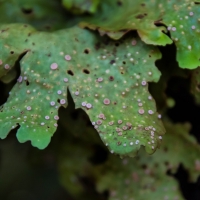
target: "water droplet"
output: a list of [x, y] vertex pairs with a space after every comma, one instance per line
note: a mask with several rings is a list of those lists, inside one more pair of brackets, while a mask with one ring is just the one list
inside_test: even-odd
[[129, 122], [126, 123], [126, 124], [129, 128], [132, 127], [132, 124]]
[[55, 120], [59, 120], [59, 116], [55, 115], [54, 118]]
[[20, 75], [17, 80], [17, 82], [21, 83], [23, 79], [22, 75], [21, 77]]
[[139, 105], [140, 107], [144, 105], [142, 103], [138, 103], [138, 107]]
[[115, 123], [112, 121], [108, 123], [110, 126], [111, 126]]
[[137, 42], [136, 40], [132, 40], [131, 44], [134, 46], [138, 43]]
[[138, 112], [140, 114], [144, 114], [144, 109], [139, 109]]
[[151, 131], [151, 136], [154, 136], [154, 131]]
[[190, 12], [189, 15], [192, 16], [195, 14], [192, 12]]
[[68, 78], [64, 78], [63, 80], [64, 82], [68, 82]]
[[103, 102], [105, 105], [109, 105], [110, 104], [110, 100], [107, 98], [105, 98]]
[[49, 116], [45, 116], [45, 119], [48, 120], [51, 118]]
[[87, 102], [86, 107], [90, 109], [91, 107], [92, 109], [92, 104], [88, 103]]
[[50, 67], [52, 70], [56, 70], [58, 68], [58, 64], [56, 63], [52, 63]]
[[63, 91], [59, 90], [58, 89], [57, 94], [62, 94], [62, 92]]
[[122, 124], [122, 120], [118, 120], [118, 124]]
[[101, 115], [100, 113], [98, 117], [101, 119], [103, 119], [105, 117], [104, 114], [101, 113]]
[[77, 91], [74, 93], [77, 97], [79, 95], [79, 91]]
[[102, 82], [103, 80], [102, 76], [101, 78], [100, 76], [97, 80], [98, 82]]
[[56, 123], [53, 125], [56, 127], [59, 125]]
[[26, 110], [27, 109], [29, 111], [32, 109], [31, 106], [27, 106]]
[[54, 100], [53, 102], [52, 100], [50, 103], [51, 106], [54, 106], [55, 104]]
[[4, 69], [8, 70], [10, 67], [8, 64], [5, 64]]
[[97, 125], [101, 125], [102, 124], [102, 120], [97, 120], [96, 124], [97, 122]]
[[65, 60], [70, 61], [71, 60], [71, 56], [69, 55], [65, 55]]
[[176, 27], [172, 27], [172, 31], [176, 31]]
[[86, 102], [82, 102], [82, 106], [85, 107], [87, 103]]
[[161, 114], [158, 114], [158, 118], [161, 119], [162, 118]]
[[66, 103], [66, 100], [65, 99], [61, 99], [60, 102], [61, 106], [62, 105]]
[[139, 142], [139, 140], [136, 140], [135, 144], [138, 144]]
[[144, 87], [147, 83], [146, 81], [142, 81], [141, 83]]
[[151, 110], [148, 111], [149, 114], [153, 114], [154, 112]]

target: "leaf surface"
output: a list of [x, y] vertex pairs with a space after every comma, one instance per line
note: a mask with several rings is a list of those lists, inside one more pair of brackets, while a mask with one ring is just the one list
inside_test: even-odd
[[[185, 68], [192, 69], [197, 68], [200, 64], [199, 56], [198, 52], [200, 51], [199, 42], [199, 38], [200, 28], [199, 21], [200, 5], [195, 3], [192, 1], [185, 0], [181, 2], [177, 0], [159, 2], [158, 0], [149, 1], [149, 0], [140, 1], [126, 0], [122, 1], [112, 0], [103, 0], [101, 3], [101, 7], [95, 15], [87, 18], [79, 25], [90, 28], [94, 30], [97, 29], [102, 34], [108, 34], [111, 38], [118, 39], [122, 37], [126, 33], [132, 30], [136, 30], [143, 41], [148, 44], [159, 45], [171, 44], [173, 40], [177, 48], [177, 60], [181, 68]], [[169, 30], [171, 38], [165, 34]]]
[[198, 68], [192, 71], [191, 81], [191, 85], [190, 90], [194, 97], [197, 104], [200, 104], [200, 67], [198, 67]]
[[[17, 134], [18, 139], [21, 143], [31, 139], [32, 145], [42, 149], [46, 147], [50, 141], [51, 137], [57, 128], [58, 110], [61, 106], [67, 107], [67, 89], [68, 87], [77, 108], [81, 108], [85, 110], [104, 143], [106, 144], [112, 153], [116, 153], [122, 155], [130, 155], [134, 156], [142, 145], [146, 146], [147, 153], [153, 153], [160, 144], [161, 136], [165, 131], [160, 118], [156, 111], [155, 103], [148, 90], [148, 82], [158, 81], [160, 73], [154, 64], [156, 60], [160, 58], [160, 52], [154, 47], [145, 45], [136, 37], [131, 36], [121, 40], [117, 43], [106, 37], [97, 37], [91, 32], [77, 28], [63, 30], [52, 33], [37, 32], [32, 28], [28, 26], [12, 24], [14, 25], [5, 25], [1, 29], [0, 42], [4, 52], [8, 52], [2, 55], [2, 62], [9, 60], [9, 50], [17, 48], [16, 53], [27, 52], [20, 62], [21, 66], [21, 74], [16, 85], [11, 92], [8, 100], [1, 109], [0, 118], [1, 127], [0, 132], [1, 139], [6, 137], [10, 129], [20, 125]], [[152, 140], [151, 131], [155, 132], [154, 133], [153, 139], [155, 144], [149, 146], [148, 142]], [[9, 67], [13, 65], [8, 62]]]
[[71, 12], [75, 14], [81, 14], [85, 12], [94, 13], [95, 13], [100, 2], [100, 0], [63, 0], [62, 2], [65, 8], [66, 8]]
[[5, 0], [1, 0], [0, 3], [0, 24], [15, 23], [22, 23], [29, 24], [33, 26], [38, 30], [47, 31], [52, 31], [71, 26], [74, 22], [71, 17], [65, 10], [57, 0]]
[[200, 174], [200, 161], [199, 157], [200, 153], [200, 146], [197, 142], [194, 136], [193, 136], [189, 134], [191, 127], [189, 123], [181, 124], [173, 124], [169, 122], [165, 121], [166, 133], [164, 137], [163, 138], [163, 142], [161, 148], [152, 156], [141, 156], [140, 163], [141, 165], [149, 163], [148, 164], [149, 167], [157, 166], [158, 165], [163, 174], [169, 170], [174, 173], [178, 170], [179, 165], [182, 164], [184, 168], [188, 171], [190, 177], [190, 181], [194, 181], [195, 182]]
[[179, 189], [178, 184], [175, 179], [163, 173], [156, 169], [149, 167], [145, 168], [138, 163], [136, 159], [125, 159], [121, 160], [118, 158], [113, 156], [109, 158], [109, 159], [102, 169], [99, 169], [99, 176], [97, 182], [97, 191], [101, 192], [109, 190], [109, 200], [115, 200], [117, 199], [124, 200], [128, 199], [133, 200], [145, 200], [148, 196], [148, 200], [163, 199], [175, 199], [184, 200]]

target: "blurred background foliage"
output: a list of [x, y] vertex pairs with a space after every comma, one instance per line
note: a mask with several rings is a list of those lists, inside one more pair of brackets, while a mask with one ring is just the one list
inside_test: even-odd
[[[180, 69], [176, 59], [176, 48], [174, 44], [159, 48], [163, 57], [155, 63], [162, 75], [158, 83], [149, 83], [149, 89], [156, 102], [158, 111], [162, 113], [163, 119], [167, 132], [163, 139], [162, 147], [153, 155], [146, 155], [142, 149], [136, 158], [127, 158], [121, 159], [117, 156], [111, 154], [103, 144], [85, 112], [80, 109], [76, 109], [72, 97], [68, 95], [69, 105], [66, 109], [60, 108], [59, 113], [60, 118], [58, 128], [49, 146], [42, 151], [32, 147], [29, 142], [20, 145], [16, 139], [16, 129], [12, 131], [5, 140], [0, 140], [0, 198], [7, 200], [80, 200], [149, 200], [153, 199], [174, 200], [182, 199], [191, 200], [200, 200], [200, 137], [199, 114], [200, 75], [199, 68], [194, 70]], [[98, 9], [99, 1], [85, 0], [69, 1], [65, 0], [61, 1], [55, 0], [48, 1], [0, 0], [0, 23], [28, 23], [42, 31], [51, 31], [71, 27], [81, 21], [81, 17], [90, 15]], [[16, 83], [16, 78], [20, 73], [20, 64], [16, 61], [13, 73], [0, 83], [0, 105], [6, 102], [9, 92]]]

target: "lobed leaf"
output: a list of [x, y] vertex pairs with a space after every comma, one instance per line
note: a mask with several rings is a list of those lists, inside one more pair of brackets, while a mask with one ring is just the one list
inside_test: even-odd
[[197, 104], [200, 104], [200, 67], [198, 67], [198, 68], [192, 71], [191, 82], [191, 86], [190, 88], [191, 92], [193, 95]]
[[57, 0], [5, 0], [1, 0], [0, 3], [0, 24], [15, 23], [22, 23], [29, 24], [33, 26], [38, 30], [47, 31], [52, 31], [67, 27], [72, 25], [76, 22], [70, 18], [72, 17], [67, 13], [66, 12]]
[[100, 192], [107, 190], [109, 191], [109, 200], [118, 200], [116, 199], [125, 200], [127, 199], [132, 200], [145, 200], [148, 196], [148, 200], [163, 199], [175, 199], [184, 200], [179, 189], [177, 181], [173, 178], [163, 173], [156, 169], [149, 167], [145, 168], [139, 164], [136, 160], [130, 159], [126, 159], [120, 160], [118, 157], [110, 156], [109, 160], [104, 166], [104, 167], [99, 170], [99, 176], [97, 180], [97, 190]]
[[[153, 63], [160, 58], [160, 52], [154, 47], [145, 45], [136, 37], [131, 36], [121, 40], [117, 43], [105, 37], [97, 37], [91, 32], [77, 28], [67, 29], [52, 33], [37, 32], [28, 26], [12, 24], [1, 27], [0, 42], [3, 52], [9, 46], [9, 51], [16, 48], [27, 52], [20, 62], [21, 66], [21, 74], [16, 85], [13, 89], [8, 100], [1, 109], [0, 118], [0, 137], [5, 138], [10, 130], [20, 124], [17, 134], [18, 139], [21, 143], [31, 139], [32, 145], [42, 149], [46, 147], [50, 141], [51, 137], [57, 128], [58, 110], [61, 106], [67, 107], [67, 89], [68, 87], [77, 108], [81, 108], [85, 110], [104, 143], [106, 144], [112, 153], [116, 153], [122, 155], [130, 155], [134, 156], [142, 145], [146, 146], [147, 153], [153, 153], [160, 144], [161, 138], [165, 131], [160, 118], [156, 111], [155, 103], [148, 91], [148, 82], [154, 81], [158, 81], [160, 73]], [[149, 145], [148, 142], [152, 140], [151, 131], [155, 132], [153, 138], [154, 144]], [[8, 60], [8, 54], [3, 54], [1, 60]]]
[[[119, 39], [126, 33], [131, 30], [137, 30], [138, 33], [142, 40], [148, 44], [159, 45], [171, 44], [173, 40], [177, 48], [177, 60], [181, 68], [193, 69], [198, 67], [200, 63], [198, 52], [199, 52], [200, 48], [198, 44], [199, 39], [199, 21], [200, 5], [190, 0], [185, 0], [181, 2], [177, 0], [159, 2], [158, 0], [148, 1], [150, 0], [138, 1], [126, 0], [122, 1], [112, 0], [103, 0], [101, 3], [101, 7], [97, 13], [93, 16], [83, 19], [83, 22], [79, 25], [95, 30], [95, 29], [99, 30], [100, 34], [107, 34], [114, 39]], [[166, 35], [168, 29], [170, 36]]]
[[83, 197], [84, 192], [85, 194], [84, 188], [80, 181], [80, 178], [83, 177], [89, 176], [90, 172], [91, 172], [92, 166], [90, 162], [89, 163], [88, 158], [92, 156], [93, 153], [91, 148], [83, 147], [81, 143], [76, 140], [70, 140], [70, 143], [69, 141], [65, 141], [61, 148], [61, 152], [59, 156], [59, 160], [58, 165], [60, 176], [60, 180], [62, 184], [67, 190], [72, 195], [76, 197], [80, 196]]
[[[175, 179], [167, 174], [168, 171], [175, 173], [180, 165], [183, 164], [183, 166], [189, 173], [190, 177], [190, 181], [196, 181], [196, 180], [200, 173], [200, 166], [199, 155], [200, 147], [197, 143], [194, 137], [188, 134], [190, 127], [189, 123], [181, 124], [173, 124], [164, 120], [167, 132], [168, 133], [164, 136], [164, 140], [161, 149], [157, 150], [154, 155], [145, 155], [144, 151], [140, 151], [138, 157], [132, 159], [128, 158], [124, 159], [120, 159], [117, 157], [110, 154], [105, 162], [103, 162], [97, 165], [92, 165], [88, 158], [91, 158], [91, 154], [85, 152], [91, 148], [92, 143], [87, 143], [90, 141], [91, 135], [81, 134], [81, 139], [88, 136], [88, 141], [84, 140], [77, 145], [79, 150], [75, 151], [76, 147], [70, 147], [71, 142], [68, 138], [62, 145], [64, 150], [61, 150], [61, 158], [59, 162], [62, 184], [66, 187], [68, 191], [71, 191], [70, 187], [75, 186], [75, 184], [80, 185], [80, 181], [78, 182], [69, 181], [69, 177], [64, 179], [62, 177], [68, 174], [68, 177], [73, 176], [73, 180], [76, 180], [81, 177], [86, 177], [95, 180], [98, 192], [102, 193], [105, 191], [109, 191], [109, 199], [131, 199], [144, 200], [148, 195], [148, 199], [184, 199], [181, 194], [178, 184]], [[69, 176], [68, 171], [67, 164], [69, 157], [73, 164], [80, 167], [74, 167], [74, 169]], [[81, 190], [73, 195], [80, 196]], [[79, 158], [84, 161], [80, 162], [76, 159]], [[66, 157], [63, 155], [69, 155]]]
[[169, 170], [174, 173], [176, 172], [180, 164], [183, 164], [184, 168], [188, 171], [190, 178], [191, 181], [196, 181], [198, 177], [200, 174], [200, 161], [199, 157], [200, 151], [200, 146], [197, 142], [194, 136], [193, 136], [189, 134], [190, 128], [191, 128], [189, 123], [181, 124], [173, 124], [169, 122], [165, 121], [166, 133], [163, 139], [163, 141], [161, 149], [156, 152], [153, 156], [141, 156], [140, 163], [141, 165], [149, 163], [148, 164], [149, 167], [158, 166], [162, 172], [163, 173], [167, 172]]
[[62, 0], [62, 2], [63, 6], [69, 10], [71, 12], [75, 14], [81, 14], [85, 12], [94, 13], [95, 13], [100, 2], [100, 0]]

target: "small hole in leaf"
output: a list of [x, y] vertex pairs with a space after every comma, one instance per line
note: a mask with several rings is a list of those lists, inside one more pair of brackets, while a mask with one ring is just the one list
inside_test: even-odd
[[123, 60], [123, 64], [126, 64], [125, 60], [124, 62]]
[[86, 74], [90, 74], [90, 71], [87, 69], [83, 69], [83, 72]]
[[28, 80], [26, 80], [26, 85], [28, 86], [30, 84]]
[[60, 103], [60, 99], [57, 99], [57, 102]]
[[103, 148], [99, 145], [95, 145], [93, 151], [93, 153], [94, 151], [93, 156], [90, 157], [89, 160], [93, 165], [98, 165], [106, 162], [106, 161], [108, 157], [108, 151]]
[[145, 14], [139, 14], [135, 17], [138, 19], [141, 19], [145, 17]]
[[119, 45], [118, 41], [117, 43], [116, 41], [115, 46], [118, 47]]
[[140, 167], [142, 167], [142, 169], [147, 169], [147, 165], [144, 164]]
[[89, 54], [89, 49], [85, 49], [84, 52], [85, 54]]
[[121, 72], [121, 74], [124, 74], [124, 72]]
[[74, 74], [72, 70], [68, 70], [67, 72], [69, 75], [74, 76]]
[[29, 8], [22, 8], [22, 12], [25, 14], [31, 14], [33, 11], [33, 9]]
[[51, 26], [50, 25], [47, 25], [46, 24], [45, 29], [50, 30], [51, 28]]
[[111, 60], [110, 63], [110, 64], [114, 64], [115, 62], [115, 60]]
[[156, 168], [160, 165], [157, 163], [154, 164], [155, 168]]
[[164, 147], [164, 151], [167, 152], [168, 151], [167, 147]]
[[10, 54], [14, 54], [14, 51], [10, 51]]
[[117, 1], [117, 5], [120, 6], [122, 6], [122, 2], [121, 1]]
[[170, 164], [168, 163], [170, 162], [166, 161], [163, 163], [167, 166]]
[[113, 75], [112, 77], [111, 75], [109, 78], [110, 81], [113, 81], [114, 79]]

